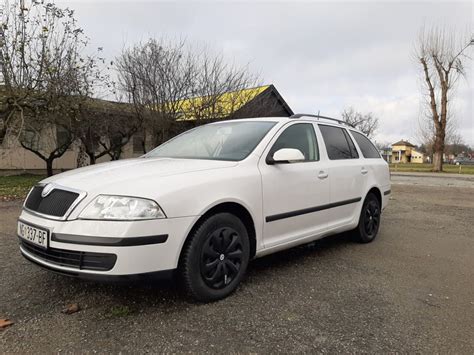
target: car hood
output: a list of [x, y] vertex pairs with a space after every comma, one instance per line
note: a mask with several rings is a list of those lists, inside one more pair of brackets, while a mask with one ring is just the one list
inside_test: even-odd
[[90, 192], [107, 193], [114, 193], [121, 194], [126, 191], [129, 192], [135, 188], [140, 191], [144, 186], [142, 185], [154, 184], [159, 178], [181, 174], [185, 174], [199, 171], [226, 168], [236, 166], [238, 162], [207, 160], [185, 159], [159, 158], [138, 158], [134, 159], [128, 159], [104, 163], [93, 165], [65, 172], [43, 180], [42, 183], [54, 183], [62, 186]]

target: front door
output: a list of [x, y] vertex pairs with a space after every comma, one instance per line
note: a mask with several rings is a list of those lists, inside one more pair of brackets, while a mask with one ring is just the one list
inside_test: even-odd
[[[313, 124], [308, 122], [297, 122], [285, 126], [277, 133], [260, 159], [259, 166], [262, 178], [263, 194], [264, 244], [265, 248], [269, 248], [296, 240], [324, 233], [327, 225], [327, 210], [319, 208], [328, 204], [330, 187], [326, 165], [327, 161], [320, 161], [318, 144], [315, 133]], [[305, 157], [304, 161], [275, 164], [268, 163], [268, 157], [273, 157], [274, 152], [283, 148], [289, 148], [298, 149]]]

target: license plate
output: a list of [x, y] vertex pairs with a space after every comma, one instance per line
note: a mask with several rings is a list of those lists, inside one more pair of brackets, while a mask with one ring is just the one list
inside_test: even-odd
[[48, 230], [19, 221], [18, 220], [17, 232], [19, 237], [29, 242], [39, 246], [46, 249], [48, 248], [49, 232]]

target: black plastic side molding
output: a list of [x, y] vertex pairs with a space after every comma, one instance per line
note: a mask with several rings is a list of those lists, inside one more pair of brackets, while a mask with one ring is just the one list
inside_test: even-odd
[[270, 222], [278, 220], [297, 216], [305, 214], [312, 213], [320, 211], [327, 209], [338, 207], [349, 204], [355, 203], [361, 201], [361, 197], [356, 198], [337, 202], [319, 206], [312, 207], [304, 209], [292, 211], [274, 215], [268, 216], [265, 218], [266, 222]]
[[88, 236], [53, 233], [51, 237], [51, 241], [57, 242], [73, 244], [87, 245], [96, 246], [109, 246], [113, 247], [122, 246], [137, 246], [155, 244], [165, 243], [168, 238], [168, 234], [150, 236], [132, 237], [123, 238], [105, 237]]

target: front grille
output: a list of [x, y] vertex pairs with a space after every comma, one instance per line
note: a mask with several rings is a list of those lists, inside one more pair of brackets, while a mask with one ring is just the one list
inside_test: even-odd
[[44, 198], [41, 196], [44, 186], [34, 186], [25, 203], [25, 207], [32, 211], [57, 217], [63, 217], [70, 207], [78, 197], [79, 193], [58, 189], [54, 189]]
[[40, 247], [21, 240], [20, 241], [21, 245], [24, 250], [40, 259], [56, 265], [74, 268], [81, 270], [107, 271], [112, 269], [116, 262], [117, 256], [113, 254], [77, 251], [52, 248], [44, 249]]

